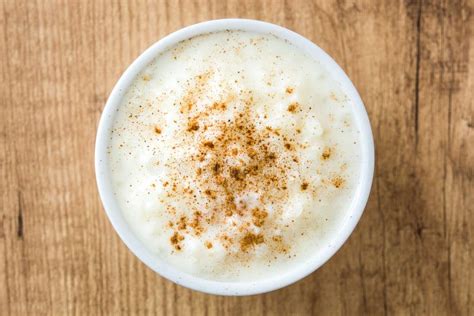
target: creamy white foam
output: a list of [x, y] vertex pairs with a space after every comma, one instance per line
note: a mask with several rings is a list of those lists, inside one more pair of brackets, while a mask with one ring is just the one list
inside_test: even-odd
[[119, 107], [111, 137], [109, 156], [114, 192], [125, 217], [136, 234], [151, 251], [178, 268], [198, 276], [215, 280], [256, 280], [282, 273], [328, 246], [329, 240], [344, 220], [358, 182], [360, 163], [359, 134], [352, 111], [352, 103], [319, 61], [311, 59], [291, 44], [273, 36], [245, 32], [229, 31], [203, 35], [182, 42], [160, 55], [137, 76]]

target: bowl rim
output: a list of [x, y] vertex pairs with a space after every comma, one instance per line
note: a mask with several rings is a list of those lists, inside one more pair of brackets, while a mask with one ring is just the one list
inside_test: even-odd
[[[194, 290], [217, 295], [251, 295], [273, 291], [289, 285], [309, 275], [329, 260], [346, 241], [356, 226], [365, 208], [371, 190], [374, 168], [374, 146], [371, 128], [367, 113], [363, 103], [354, 85], [338, 64], [318, 46], [304, 37], [286, 28], [270, 23], [257, 20], [241, 19], [221, 19], [202, 22], [183, 28], [164, 37], [144, 51], [125, 71], [115, 85], [108, 99], [101, 115], [97, 131], [95, 150], [95, 166], [96, 178], [99, 194], [106, 213], [113, 227], [130, 251], [151, 269], [172, 282]], [[157, 56], [162, 52], [181, 41], [203, 34], [225, 30], [239, 30], [265, 34], [269, 33], [287, 40], [310, 56], [320, 61], [323, 65], [341, 85], [343, 90], [353, 102], [354, 114], [361, 136], [362, 161], [361, 165], [360, 182], [356, 190], [354, 199], [349, 207], [347, 216], [339, 232], [335, 234], [330, 244], [318, 256], [314, 255], [309, 257], [307, 261], [298, 263], [295, 268], [267, 279], [250, 282], [226, 282], [209, 280], [195, 276], [179, 270], [150, 252], [138, 239], [127, 224], [115, 199], [111, 186], [108, 167], [107, 148], [116, 110], [120, 105], [122, 98], [135, 77]]]

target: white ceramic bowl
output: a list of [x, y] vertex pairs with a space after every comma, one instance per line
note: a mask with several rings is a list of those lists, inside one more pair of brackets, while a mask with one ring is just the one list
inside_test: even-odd
[[[356, 226], [365, 207], [370, 191], [373, 176], [374, 162], [374, 150], [373, 139], [370, 125], [366, 111], [358, 93], [350, 80], [344, 72], [329, 55], [309, 40], [285, 28], [264, 22], [254, 20], [234, 19], [225, 19], [204, 22], [184, 28], [165, 37], [150, 47], [131, 64], [114, 87], [103, 111], [98, 128], [95, 152], [95, 165], [98, 188], [105, 210], [113, 226], [123, 241], [134, 254], [149, 267], [164, 277], [180, 285], [196, 290], [213, 294], [226, 295], [249, 295], [267, 292], [281, 288], [297, 281], [314, 271], [327, 261], [343, 244]], [[334, 236], [331, 243], [317, 255], [308, 255], [307, 261], [297, 264], [289, 271], [258, 282], [224, 282], [212, 281], [194, 276], [176, 269], [145, 248], [134, 234], [125, 220], [113, 194], [108, 167], [107, 148], [116, 110], [120, 106], [121, 100], [130, 85], [138, 73], [142, 70], [160, 53], [179, 42], [197, 35], [221, 30], [240, 30], [261, 33], [270, 33], [287, 40], [303, 51], [321, 62], [337, 81], [341, 83], [343, 90], [354, 103], [353, 107], [358, 127], [361, 133], [362, 161], [360, 183], [355, 193], [355, 197], [352, 204], [348, 208], [349, 215], [341, 224], [339, 233]]]

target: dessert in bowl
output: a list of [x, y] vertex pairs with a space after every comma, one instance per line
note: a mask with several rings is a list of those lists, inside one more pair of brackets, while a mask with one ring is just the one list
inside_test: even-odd
[[242, 295], [266, 292], [289, 284], [305, 276], [327, 261], [349, 236], [363, 211], [371, 186], [374, 159], [372, 135], [365, 108], [350, 80], [331, 58], [313, 43], [285, 28], [259, 21], [230, 19], [205, 22], [175, 32], [152, 46], [129, 67], [112, 91], [99, 124], [96, 147], [96, 171], [100, 195], [109, 218], [124, 242], [146, 264], [168, 279], [194, 289], [215, 294]]

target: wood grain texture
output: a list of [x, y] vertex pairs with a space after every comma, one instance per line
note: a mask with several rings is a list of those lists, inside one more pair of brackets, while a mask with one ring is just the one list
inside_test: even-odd
[[[393, 314], [474, 315], [474, 83], [474, 1], [349, 1], [277, 1], [218, 1], [30, 1], [0, 0], [0, 254], [0, 315], [116, 315], [121, 314], [204, 315], [288, 315]], [[144, 49], [168, 33], [195, 22], [224, 17], [240, 17], [260, 19], [286, 26], [316, 42], [344, 68], [359, 90], [371, 119], [376, 145], [376, 174], [369, 203], [359, 225], [343, 248], [321, 269], [296, 284], [269, 294], [247, 297], [221, 297], [202, 294], [177, 286], [155, 274], [130, 253], [115, 234], [102, 209], [95, 185], [93, 165], [93, 149], [97, 123], [108, 94], [122, 72]]]

